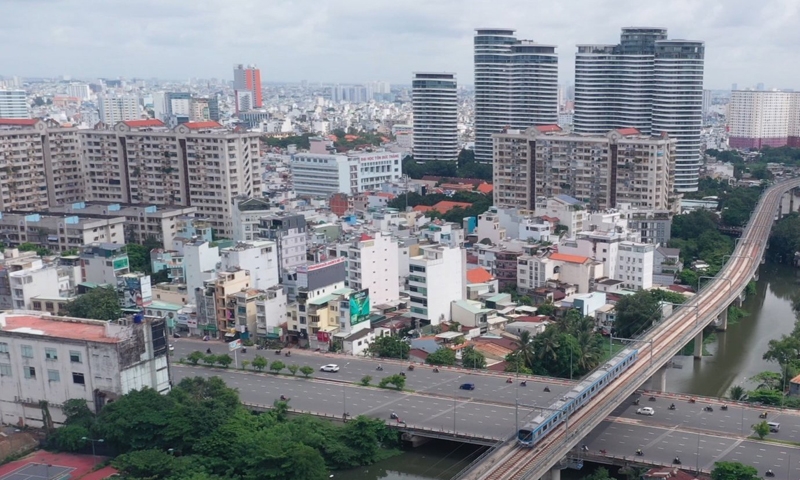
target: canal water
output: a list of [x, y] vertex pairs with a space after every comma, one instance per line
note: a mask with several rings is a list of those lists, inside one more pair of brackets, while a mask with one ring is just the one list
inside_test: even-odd
[[[729, 325], [728, 332], [717, 332], [715, 341], [706, 345], [706, 350], [710, 355], [696, 362], [692, 357], [676, 357], [674, 364], [679, 368], [672, 368], [667, 373], [667, 391], [715, 397], [724, 396], [732, 385], [740, 384], [750, 389], [756, 386], [747, 379], [765, 370], [779, 371], [776, 364], [764, 361], [762, 357], [770, 340], [791, 332], [794, 326], [795, 317], [791, 307], [791, 297], [800, 290], [800, 270], [777, 264], [767, 263], [760, 268], [756, 294], [747, 298], [742, 308], [750, 314], [740, 319], [737, 324]], [[353, 470], [335, 473], [334, 478], [350, 480], [418, 480], [449, 479], [480, 452], [476, 447], [445, 442], [431, 442], [425, 445], [374, 465]], [[568, 480], [580, 478], [589, 473], [567, 470], [561, 475]]]
[[706, 350], [710, 355], [696, 361], [690, 356], [675, 357], [675, 367], [667, 371], [667, 391], [718, 397], [726, 395], [731, 386], [739, 384], [750, 390], [756, 386], [749, 378], [765, 370], [779, 371], [778, 365], [761, 359], [767, 349], [769, 341], [793, 330], [795, 319], [791, 306], [791, 297], [800, 290], [800, 271], [789, 266], [767, 263], [760, 267], [756, 294], [747, 298], [742, 308], [750, 314], [740, 319], [736, 325], [729, 325], [727, 332], [716, 332], [716, 341], [706, 344]]

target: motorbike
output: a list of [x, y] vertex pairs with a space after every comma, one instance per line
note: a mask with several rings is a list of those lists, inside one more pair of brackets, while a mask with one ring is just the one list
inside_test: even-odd
[[283, 350], [278, 349], [280, 350], [276, 350], [275, 353], [275, 355], [280, 355], [282, 351]]
[[259, 345], [255, 348], [257, 348], [257, 350], [264, 350], [264, 346], [263, 345]]
[[209, 347], [206, 351], [207, 354], [211, 354], [212, 352], [210, 348]]
[[590, 451], [589, 450], [588, 446], [584, 444], [584, 445], [581, 446], [581, 450], [586, 452]]
[[545, 386], [544, 388], [544, 392], [549, 392], [551, 391], [549, 387], [550, 386]]
[[400, 372], [399, 375], [403, 377], [407, 377], [406, 376], [405, 372]]
[[672, 463], [674, 464], [681, 465], [681, 459], [680, 461], [679, 457], [675, 457]]
[[640, 449], [639, 448], [636, 452], [636, 455], [639, 456], [643, 456], [643, 451]]
[[520, 384], [520, 386], [524, 386], [523, 387], [527, 386], [527, 381], [521, 381]]
[[713, 412], [713, 407], [709, 406], [705, 406], [707, 407], [704, 407], [705, 412], [706, 411]]
[[408, 368], [409, 371], [413, 371], [414, 370], [414, 366], [413, 365], [409, 365]]
[[727, 411], [728, 410], [728, 406], [726, 405], [722, 405], [721, 408], [723, 411]]
[[288, 401], [291, 399], [289, 398], [284, 395], [280, 395], [280, 400], [283, 401]]
[[652, 396], [650, 396], [649, 399], [649, 401], [653, 402], [656, 401], [656, 397]]
[[383, 367], [379, 365], [376, 368], [377, 371], [383, 371]]
[[242, 348], [242, 352], [243, 354], [247, 353], [247, 349], [246, 348]]
[[768, 415], [767, 412], [762, 412], [764, 413], [759, 414], [759, 418], [767, 418]]
[[390, 415], [390, 419], [391, 419], [395, 420], [399, 418], [397, 414], [393, 412]]
[[675, 410], [676, 408], [674, 404], [672, 404], [669, 406], [669, 410]]
[[438, 368], [434, 368], [433, 371], [435, 373], [439, 373], [439, 369]]
[[291, 357], [291, 352], [289, 351], [288, 350], [285, 354], [286, 357]]
[[771, 470], [767, 470], [765, 473], [766, 476], [769, 477], [774, 477], [774, 473]]
[[633, 402], [633, 405], [638, 405], [640, 404], [640, 400], [639, 399], [635, 399]]
[[511, 378], [507, 378], [506, 383], [513, 383], [513, 380]]
[[689, 403], [696, 403], [696, 399], [694, 398], [690, 398], [689, 401]]
[[606, 455], [607, 451], [604, 449], [600, 449], [599, 451], [602, 455]]

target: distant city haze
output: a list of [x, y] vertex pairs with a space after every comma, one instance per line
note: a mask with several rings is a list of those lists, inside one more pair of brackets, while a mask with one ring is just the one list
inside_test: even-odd
[[362, 82], [379, 79], [398, 84], [411, 84], [411, 72], [443, 71], [456, 73], [460, 86], [473, 84], [473, 36], [476, 28], [495, 27], [515, 29], [520, 37], [555, 46], [559, 57], [559, 82], [573, 82], [576, 44], [617, 43], [621, 27], [648, 26], [669, 28], [671, 38], [705, 41], [705, 88], [728, 89], [733, 82], [745, 87], [762, 82], [769, 88], [800, 88], [797, 81], [800, 65], [795, 61], [800, 41], [800, 3], [794, 0], [631, 1], [572, 0], [567, 2], [523, 2], [506, 0], [368, 1], [322, 2], [307, 0], [236, 1], [166, 2], [162, 0], [7, 0], [2, 3], [3, 18], [9, 19], [0, 30], [0, 75], [30, 77], [70, 75], [74, 78], [156, 78], [183, 80], [190, 78], [230, 78], [233, 63], [250, 62], [260, 65], [262, 82]]

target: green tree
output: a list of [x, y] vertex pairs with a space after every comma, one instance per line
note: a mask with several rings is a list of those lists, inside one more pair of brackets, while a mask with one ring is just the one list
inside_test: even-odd
[[250, 367], [251, 361], [247, 360], [242, 360], [241, 365], [241, 369], [246, 371], [249, 365]]
[[552, 302], [547, 302], [536, 306], [536, 313], [539, 315], [552, 316], [555, 312], [555, 307]]
[[434, 352], [428, 355], [426, 359], [426, 363], [433, 365], [441, 365], [450, 366], [455, 365], [456, 361], [456, 355], [455, 351], [449, 348], [445, 347], [441, 347]]
[[206, 354], [203, 358], [203, 362], [207, 364], [208, 365], [214, 365], [217, 361], [217, 355], [213, 354]]
[[462, 359], [461, 363], [465, 368], [482, 369], [486, 368], [486, 361], [485, 356], [481, 353], [477, 351], [472, 347], [467, 347], [462, 350]]
[[229, 354], [225, 353], [226, 354], [221, 354], [216, 356], [216, 363], [223, 367], [223, 368], [227, 368], [232, 364], [234, 360], [233, 359]]
[[295, 364], [290, 364], [292, 365], [288, 365], [287, 368], [294, 377], [300, 367], [299, 366]]
[[270, 364], [269, 369], [275, 373], [276, 374], [280, 373], [280, 371], [287, 367], [285, 365], [282, 361], [275, 361]]
[[21, 244], [17, 247], [19, 251], [32, 251], [36, 252], [36, 254], [40, 256], [45, 256], [53, 254], [48, 248], [32, 243], [27, 242]]
[[126, 246], [129, 262], [131, 272], [141, 272], [150, 275], [152, 272], [152, 266], [150, 260], [150, 249], [142, 245], [134, 243], [128, 243]]
[[766, 421], [762, 421], [753, 425], [752, 428], [754, 432], [759, 438], [759, 439], [763, 439], [770, 433], [770, 429], [769, 425]]
[[734, 401], [741, 401], [745, 400], [747, 391], [740, 385], [735, 385], [730, 388], [728, 395], [729, 398]]
[[119, 451], [123, 452], [163, 446], [164, 431], [169, 423], [171, 411], [174, 405], [172, 397], [162, 395], [152, 389], [146, 388], [142, 390], [134, 390], [105, 406], [97, 417], [97, 429], [100, 436], [113, 447]]
[[305, 378], [307, 378], [315, 371], [312, 367], [305, 365], [301, 367], [299, 371], [303, 374]]
[[191, 364], [196, 366], [199, 362], [205, 358], [205, 354], [203, 352], [199, 351], [194, 351], [187, 355], [187, 359]]
[[97, 287], [71, 301], [66, 303], [64, 308], [67, 315], [72, 317], [110, 321], [118, 319], [122, 317], [118, 294], [114, 288], [108, 287]]
[[796, 252], [800, 251], [800, 215], [793, 213], [779, 220], [772, 229], [769, 241], [769, 249], [767, 253], [775, 260], [782, 263], [793, 264]]
[[112, 465], [125, 475], [128, 478], [140, 479], [153, 478], [165, 479], [171, 476], [175, 467], [176, 458], [163, 451], [155, 449], [144, 449], [123, 454], [114, 459]]
[[763, 388], [773, 390], [777, 390], [781, 388], [781, 384], [783, 379], [782, 375], [779, 373], [767, 371], [763, 371], [750, 378], [758, 383], [758, 390]]
[[360, 382], [362, 386], [369, 386], [370, 382], [371, 382], [373, 377], [369, 375], [365, 375], [365, 376], [361, 378]]
[[299, 444], [293, 444], [290, 448], [283, 466], [284, 471], [291, 472], [291, 478], [295, 478], [299, 480], [322, 480], [328, 478], [327, 469], [326, 471], [324, 460], [319, 452], [305, 445]]
[[69, 452], [77, 452], [83, 449], [86, 445], [84, 438], [90, 437], [90, 432], [88, 428], [82, 425], [66, 425], [55, 430], [50, 440], [51, 444], [60, 451]]
[[264, 357], [260, 355], [256, 355], [252, 362], [252, 367], [259, 371], [263, 371], [268, 365], [268, 361]]
[[403, 390], [405, 383], [406, 379], [403, 375], [395, 374], [386, 377], [382, 379], [379, 383], [379, 387], [385, 388], [389, 385], [393, 385], [398, 390]]
[[62, 407], [62, 411], [66, 418], [65, 423], [67, 425], [80, 425], [89, 428], [94, 424], [96, 417], [94, 413], [89, 408], [85, 399], [70, 399], [65, 401]]
[[631, 295], [622, 296], [616, 305], [616, 314], [615, 326], [616, 336], [627, 338], [632, 338], [643, 332], [653, 324], [653, 322], [661, 318], [661, 311], [659, 306], [658, 299], [651, 291], [643, 290]]
[[609, 473], [607, 469], [603, 467], [599, 467], [592, 473], [583, 478], [586, 480], [611, 480], [612, 478]]
[[407, 359], [409, 356], [410, 347], [408, 343], [395, 336], [385, 335], [372, 342], [367, 349], [368, 353], [375, 356], [387, 358], [392, 358]]
[[534, 363], [535, 354], [534, 349], [533, 337], [529, 331], [525, 330], [520, 332], [519, 339], [515, 341], [516, 350], [515, 354], [519, 358], [521, 365], [523, 365], [530, 369]]
[[757, 390], [752, 390], [747, 393], [747, 399], [749, 402], [758, 403], [766, 405], [780, 405], [783, 401], [783, 395], [779, 390], [761, 389], [755, 389]]
[[712, 480], [760, 480], [757, 469], [751, 466], [748, 466], [738, 462], [715, 462], [711, 475]]

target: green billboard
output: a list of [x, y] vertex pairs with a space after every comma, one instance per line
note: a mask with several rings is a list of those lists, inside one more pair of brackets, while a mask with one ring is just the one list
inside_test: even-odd
[[365, 289], [351, 294], [349, 301], [350, 321], [351, 326], [355, 325], [364, 321], [368, 320], [370, 313], [370, 307], [369, 290]]

